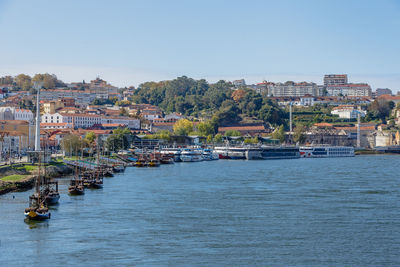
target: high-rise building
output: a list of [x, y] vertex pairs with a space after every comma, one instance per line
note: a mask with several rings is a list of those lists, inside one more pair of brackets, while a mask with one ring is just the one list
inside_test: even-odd
[[348, 79], [347, 74], [330, 74], [324, 76], [324, 84], [325, 86], [334, 85], [341, 85], [346, 84], [348, 83]]

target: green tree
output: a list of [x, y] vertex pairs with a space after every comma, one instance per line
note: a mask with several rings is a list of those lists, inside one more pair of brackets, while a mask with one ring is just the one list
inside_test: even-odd
[[214, 127], [211, 121], [207, 121], [205, 122], [200, 122], [197, 126], [197, 128], [201, 136], [204, 136], [213, 135], [215, 131], [214, 128]]
[[96, 136], [94, 132], [88, 132], [85, 137], [85, 141], [87, 142], [89, 146], [92, 146], [93, 145], [95, 140], [96, 140]]
[[105, 144], [108, 151], [112, 151], [114, 152], [122, 149], [126, 149], [129, 148], [129, 136], [131, 135], [131, 131], [127, 128], [118, 128], [113, 131], [113, 132], [107, 139]]
[[229, 130], [225, 132], [225, 136], [232, 137], [242, 136], [241, 135], [241, 133], [239, 131], [235, 130]]
[[20, 89], [25, 90], [29, 90], [32, 86], [32, 80], [30, 76], [28, 75], [22, 74], [20, 74], [16, 76], [14, 80], [16, 84]]
[[302, 125], [297, 125], [294, 130], [293, 135], [293, 140], [295, 143], [300, 142], [298, 143], [302, 143], [304, 142], [306, 138], [305, 133], [305, 127]]
[[169, 141], [170, 139], [171, 134], [170, 131], [166, 130], [162, 130], [158, 132], [153, 135], [152, 138], [156, 139], [160, 139]]
[[221, 143], [223, 139], [221, 133], [220, 135], [219, 133], [215, 135], [214, 138], [214, 142], [217, 143]]
[[220, 109], [217, 113], [216, 115], [218, 118], [218, 124], [221, 125], [230, 125], [238, 123], [241, 119], [239, 115], [240, 111], [236, 104], [233, 100], [225, 100], [222, 104]]
[[2, 76], [4, 77], [0, 77], [0, 85], [6, 85], [13, 84], [14, 82], [14, 78], [11, 76]]
[[129, 113], [123, 106], [120, 110], [120, 111], [119, 115], [122, 116], [129, 116]]
[[389, 101], [382, 99], [377, 98], [374, 102], [373, 102], [369, 105], [368, 110], [368, 117], [372, 119], [379, 119], [384, 123], [386, 123], [386, 119], [390, 116], [391, 110], [393, 109], [395, 105], [393, 101]]
[[190, 121], [186, 119], [180, 119], [174, 124], [173, 129], [175, 134], [178, 135], [187, 135], [191, 132], [193, 131], [193, 123]]
[[69, 134], [69, 135], [64, 136], [64, 137], [61, 142], [61, 146], [64, 152], [69, 155], [71, 156], [74, 155], [78, 155], [80, 154], [82, 149], [85, 148], [86, 148], [86, 142], [76, 135]]
[[281, 125], [273, 132], [272, 136], [274, 139], [278, 139], [282, 144], [285, 140], [285, 132], [284, 127], [285, 126]]
[[256, 137], [252, 138], [246, 138], [244, 141], [245, 144], [257, 144], [258, 142], [258, 138]]
[[58, 80], [56, 75], [52, 74], [44, 73], [46, 74], [37, 74], [32, 78], [32, 82], [39, 82], [43, 83], [43, 88], [46, 89], [50, 89], [52, 88], [65, 86], [65, 85], [62, 81]]

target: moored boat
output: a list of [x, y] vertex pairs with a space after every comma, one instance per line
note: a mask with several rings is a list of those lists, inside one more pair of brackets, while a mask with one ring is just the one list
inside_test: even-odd
[[83, 195], [84, 193], [84, 188], [83, 181], [79, 179], [73, 179], [72, 181], [71, 179], [70, 186], [68, 188], [68, 193], [71, 195]]
[[47, 205], [56, 205], [58, 202], [60, 198], [60, 195], [58, 191], [58, 182], [56, 181], [47, 181], [45, 187], [45, 188], [42, 193], [43, 196]]
[[39, 160], [38, 169], [38, 174], [36, 179], [35, 188], [35, 193], [30, 196], [29, 199], [29, 207], [24, 210], [24, 215], [27, 219], [40, 221], [50, 219], [51, 215], [47, 206], [47, 205], [44, 194], [42, 196], [41, 187], [42, 178], [40, 170], [41, 164], [40, 160], [41, 156], [39, 150], [38, 155]]
[[181, 152], [181, 156], [180, 157], [183, 162], [195, 162], [202, 161], [202, 154], [201, 150], [197, 149], [186, 148]]

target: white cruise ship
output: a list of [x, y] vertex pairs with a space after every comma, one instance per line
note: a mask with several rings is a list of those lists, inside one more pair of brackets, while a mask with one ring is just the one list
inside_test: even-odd
[[353, 157], [355, 156], [353, 147], [345, 146], [326, 146], [320, 145], [322, 146], [308, 146], [300, 147], [300, 155], [301, 157], [312, 158], [318, 158], [337, 157]]

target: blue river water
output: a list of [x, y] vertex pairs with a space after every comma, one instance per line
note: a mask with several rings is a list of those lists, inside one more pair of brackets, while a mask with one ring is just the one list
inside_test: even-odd
[[59, 266], [66, 265], [113, 266], [192, 266], [341, 266], [345, 265], [368, 266], [400, 266], [400, 156], [359, 156], [352, 158], [308, 159], [257, 161], [219, 161], [163, 165], [158, 168], [127, 168], [125, 172], [105, 179], [103, 190], [87, 190], [84, 196], [67, 196], [68, 178], [60, 178], [61, 199], [59, 205], [53, 208], [51, 221], [37, 223], [26, 223], [22, 214], [32, 191], [13, 193], [0, 196], [0, 266], [21, 266], [34, 265]]

